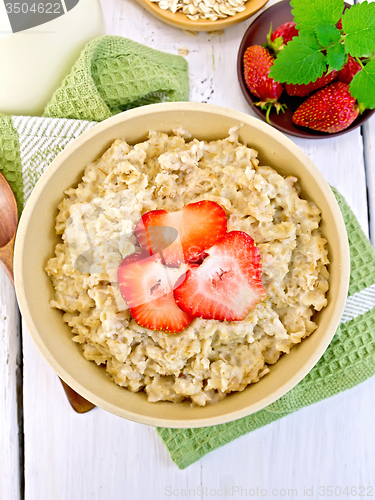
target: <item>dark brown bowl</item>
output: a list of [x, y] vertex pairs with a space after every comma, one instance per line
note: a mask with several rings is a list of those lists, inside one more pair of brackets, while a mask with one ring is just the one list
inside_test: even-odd
[[[289, 1], [284, 0], [273, 5], [256, 18], [246, 31], [239, 48], [237, 63], [237, 73], [241, 89], [247, 101], [258, 116], [265, 120], [266, 113], [254, 104], [260, 100], [249, 92], [244, 80], [243, 67], [243, 58], [245, 50], [252, 45], [261, 45], [267, 42], [267, 36], [272, 22], [273, 30], [282, 24], [293, 20]], [[298, 137], [310, 139], [322, 139], [337, 136], [348, 132], [358, 127], [373, 114], [375, 110], [367, 110], [363, 113], [345, 130], [331, 134], [325, 133], [302, 127], [296, 126], [292, 121], [292, 115], [297, 108], [307, 97], [291, 97], [284, 91], [278, 101], [287, 105], [287, 110], [283, 113], [278, 114], [274, 111], [271, 111], [269, 119], [272, 126], [285, 133]]]

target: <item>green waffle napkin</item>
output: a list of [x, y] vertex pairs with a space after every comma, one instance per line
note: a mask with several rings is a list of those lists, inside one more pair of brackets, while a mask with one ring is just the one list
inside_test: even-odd
[[188, 65], [183, 57], [169, 54], [152, 49], [128, 39], [117, 36], [103, 36], [88, 43], [81, 55], [48, 104], [44, 112], [44, 116], [53, 117], [75, 118], [85, 120], [101, 121], [119, 112], [142, 105], [167, 101], [186, 101], [189, 97]]

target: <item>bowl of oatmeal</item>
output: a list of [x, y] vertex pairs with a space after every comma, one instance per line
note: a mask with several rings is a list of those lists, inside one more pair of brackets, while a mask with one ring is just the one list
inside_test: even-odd
[[[38, 182], [21, 217], [15, 249], [15, 282], [21, 312], [36, 345], [59, 376], [74, 389], [96, 405], [119, 416], [142, 423], [170, 427], [202, 427], [231, 421], [258, 411], [282, 396], [300, 381], [316, 363], [327, 347], [339, 323], [345, 303], [349, 279], [349, 252], [345, 227], [338, 205], [328, 184], [309, 158], [291, 141], [275, 129], [246, 114], [213, 105], [194, 103], [163, 103], [131, 110], [98, 124], [70, 144], [53, 162]], [[265, 292], [242, 320], [230, 321], [193, 316], [181, 331], [174, 333], [147, 327], [132, 316], [115, 278], [121, 262], [140, 251], [140, 239], [135, 232], [140, 220], [154, 211], [174, 213], [191, 209], [193, 204], [217, 206], [225, 213], [226, 234], [222, 238], [241, 233], [254, 242], [260, 257], [262, 282]], [[221, 239], [208, 248], [202, 268]], [[222, 294], [223, 303], [230, 302], [230, 295]]]

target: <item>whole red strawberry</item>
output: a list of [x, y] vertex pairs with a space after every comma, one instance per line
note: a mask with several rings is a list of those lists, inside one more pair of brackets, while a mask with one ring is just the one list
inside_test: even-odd
[[344, 67], [339, 71], [338, 76], [338, 81], [348, 84], [352, 81], [353, 77], [362, 69], [361, 66], [358, 61], [357, 61], [350, 55], [348, 55], [348, 60]]
[[359, 111], [356, 101], [350, 93], [348, 85], [341, 82], [334, 82], [315, 93], [299, 106], [293, 115], [292, 120], [297, 125], [310, 128], [321, 132], [334, 133], [345, 129], [355, 120], [358, 115]]
[[337, 71], [333, 70], [328, 74], [323, 74], [323, 76], [319, 78], [315, 82], [311, 82], [307, 84], [285, 84], [285, 90], [289, 96], [306, 96], [312, 93], [312, 92], [325, 86], [332, 82], [338, 75]]
[[283, 24], [274, 30], [271, 35], [270, 38], [272, 42], [276, 40], [276, 38], [282, 37], [284, 45], [286, 45], [293, 37], [298, 36], [298, 31], [296, 28], [296, 23], [294, 22], [288, 22]]
[[267, 35], [267, 44], [264, 46], [271, 50], [271, 53], [276, 57], [286, 44], [290, 41], [296, 36], [298, 36], [298, 31], [296, 28], [296, 22], [287, 22], [276, 28], [276, 30], [272, 31], [272, 22], [270, 28], [270, 29]]
[[245, 82], [250, 92], [262, 100], [255, 104], [262, 109], [267, 111], [266, 116], [267, 121], [269, 122], [269, 113], [273, 106], [278, 113], [284, 106], [277, 102], [283, 90], [283, 85], [269, 77], [270, 68], [273, 64], [274, 60], [268, 50], [261, 46], [249, 46], [245, 51], [243, 61]]

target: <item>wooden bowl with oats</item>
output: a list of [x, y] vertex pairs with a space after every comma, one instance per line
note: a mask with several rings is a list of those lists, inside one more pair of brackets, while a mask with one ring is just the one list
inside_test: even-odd
[[[245, 8], [240, 12], [235, 12], [235, 8], [230, 7], [231, 13], [224, 18], [219, 17], [215, 20], [201, 18], [197, 19], [191, 19], [184, 13], [180, 10], [174, 13], [168, 8], [168, 5], [172, 6], [173, 3], [178, 3], [171, 0], [152, 1], [148, 0], [136, 0], [139, 4], [156, 17], [168, 24], [180, 28], [180, 29], [194, 32], [203, 31], [211, 32], [215, 31], [219, 31], [246, 20], [257, 12], [266, 4], [268, 0], [249, 0], [241, 5]], [[232, 2], [234, 4], [240, 4], [240, 0]], [[230, 4], [227, 0], [224, 4]], [[211, 3], [207, 2], [208, 6]]]

